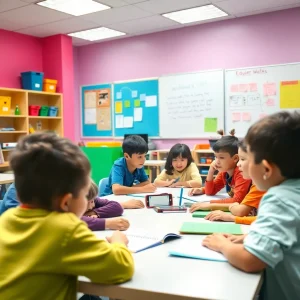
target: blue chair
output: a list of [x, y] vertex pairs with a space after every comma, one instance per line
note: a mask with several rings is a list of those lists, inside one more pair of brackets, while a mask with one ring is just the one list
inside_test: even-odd
[[107, 184], [108, 184], [109, 180], [108, 176], [107, 178], [102, 178], [99, 182], [98, 188], [99, 188], [98, 194], [99, 196], [103, 194]]

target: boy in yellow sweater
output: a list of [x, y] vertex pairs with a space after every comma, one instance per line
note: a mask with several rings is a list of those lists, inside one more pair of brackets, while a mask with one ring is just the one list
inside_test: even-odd
[[14, 172], [17, 194], [22, 206], [8, 210], [0, 217], [0, 299], [35, 299], [54, 300], [76, 299], [76, 290], [77, 276], [82, 275], [97, 283], [109, 284], [120, 283], [128, 280], [132, 277], [134, 270], [133, 258], [127, 247], [128, 242], [125, 235], [117, 230], [107, 241], [97, 239], [84, 222], [79, 219], [87, 209], [87, 196], [89, 190], [90, 180], [90, 165], [88, 160], [78, 147], [68, 140], [49, 133], [41, 133], [27, 136], [20, 140], [10, 159], [10, 165]]

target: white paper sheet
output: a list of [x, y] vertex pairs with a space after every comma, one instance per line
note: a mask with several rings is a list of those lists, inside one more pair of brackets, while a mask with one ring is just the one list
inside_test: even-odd
[[134, 121], [137, 122], [141, 122], [143, 117], [143, 111], [142, 107], [137, 107], [139, 108], [134, 108]]

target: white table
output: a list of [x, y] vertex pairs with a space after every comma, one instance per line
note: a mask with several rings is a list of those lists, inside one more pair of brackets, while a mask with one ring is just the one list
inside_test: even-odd
[[0, 173], [0, 184], [6, 184], [14, 182], [14, 174], [10, 173]]
[[[253, 299], [261, 287], [262, 279], [262, 274], [248, 274], [238, 270], [226, 262], [215, 262], [173, 257], [168, 257], [168, 250], [172, 249], [188, 240], [201, 242], [201, 238], [197, 235], [184, 235], [181, 239], [175, 240], [159, 246], [134, 254], [135, 264], [135, 273], [132, 279], [128, 282], [118, 285], [111, 285], [107, 286], [98, 284], [91, 283], [89, 279], [84, 277], [79, 277], [79, 291], [83, 293], [107, 296], [111, 298], [130, 300], [150, 300], [209, 299], [213, 299], [248, 300]], [[191, 213], [180, 213], [158, 214], [153, 209], [145, 209], [135, 210], [125, 210], [123, 216], [129, 219], [130, 223], [130, 228], [142, 228], [151, 231], [171, 232], [178, 231], [184, 221], [205, 222], [210, 222], [205, 220], [192, 218]], [[106, 198], [122, 202], [133, 197], [125, 196], [115, 196], [111, 195]], [[104, 237], [110, 234], [110, 232], [96, 232], [97, 236]], [[204, 195], [199, 197], [199, 200], [206, 201], [215, 197], [209, 197]], [[167, 189], [178, 196], [179, 189]], [[249, 226], [242, 226], [244, 232], [249, 231]], [[176, 205], [178, 200], [174, 198], [174, 204]], [[166, 192], [165, 188], [160, 191]]]
[[160, 168], [165, 166], [166, 161], [164, 160], [146, 160], [144, 164], [144, 166], [149, 167], [149, 179], [151, 183], [153, 180], [153, 172], [152, 168], [156, 168], [156, 174], [158, 175], [160, 172]]

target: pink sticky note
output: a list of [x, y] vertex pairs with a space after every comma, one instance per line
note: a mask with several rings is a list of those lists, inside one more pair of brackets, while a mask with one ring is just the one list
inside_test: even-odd
[[272, 96], [276, 95], [276, 84], [274, 83], [266, 83], [263, 85], [264, 95], [265, 96]]
[[249, 85], [247, 84], [239, 84], [239, 92], [248, 92], [249, 90]]
[[233, 112], [232, 115], [232, 120], [233, 122], [237, 122], [241, 120], [241, 113], [239, 112]]
[[248, 112], [244, 112], [242, 115], [243, 122], [244, 121], [251, 121], [251, 114]]
[[263, 113], [262, 112], [259, 116], [259, 119], [261, 119], [267, 116], [267, 114]]
[[273, 99], [269, 99], [266, 101], [266, 105], [269, 106], [275, 106], [275, 100]]
[[255, 83], [250, 83], [249, 86], [250, 92], [257, 92], [258, 88], [257, 90], [257, 84]]
[[231, 86], [230, 91], [233, 92], [239, 92], [239, 86], [236, 84], [232, 85]]

